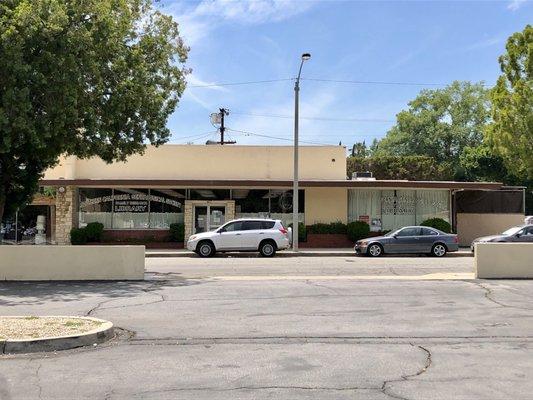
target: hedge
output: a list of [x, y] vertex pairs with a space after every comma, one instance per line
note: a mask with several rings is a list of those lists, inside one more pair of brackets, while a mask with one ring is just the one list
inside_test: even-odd
[[451, 233], [451, 226], [448, 222], [441, 218], [431, 218], [422, 222], [421, 225], [431, 227], [437, 229], [446, 233]]
[[70, 232], [70, 238], [71, 244], [76, 245], [81, 245], [86, 243], [87, 241], [87, 233], [85, 229], [83, 228], [72, 228]]
[[329, 224], [321, 223], [316, 223], [311, 225], [307, 228], [309, 233], [316, 234], [347, 234], [347, 225], [341, 222], [334, 222]]
[[98, 222], [91, 222], [86, 225], [84, 229], [86, 234], [86, 238], [88, 242], [100, 242], [103, 234], [104, 226], [102, 223]]
[[370, 231], [370, 226], [366, 222], [362, 221], [354, 221], [347, 224], [347, 232], [348, 236], [351, 241], [355, 242], [361, 239], [369, 237]]
[[173, 223], [169, 225], [170, 233], [170, 240], [174, 242], [183, 242], [184, 240], [185, 235], [184, 230], [184, 224], [180, 223]]

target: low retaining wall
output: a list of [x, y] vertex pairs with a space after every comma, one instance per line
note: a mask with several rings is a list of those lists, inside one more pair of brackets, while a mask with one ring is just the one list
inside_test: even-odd
[[504, 231], [513, 226], [523, 224], [525, 216], [521, 214], [479, 214], [457, 213], [457, 233], [460, 246], [470, 246], [473, 240], [478, 237], [499, 234]]
[[306, 242], [300, 242], [298, 247], [305, 248], [350, 248], [354, 246], [354, 243], [350, 240], [346, 234], [318, 234], [308, 233], [307, 236]]
[[476, 278], [484, 279], [497, 278], [505, 279], [508, 278], [524, 278], [533, 279], [533, 243], [478, 243], [475, 248], [475, 262]]
[[0, 246], [0, 281], [28, 281], [71, 280], [144, 280], [145, 252], [145, 246], [21, 246]]

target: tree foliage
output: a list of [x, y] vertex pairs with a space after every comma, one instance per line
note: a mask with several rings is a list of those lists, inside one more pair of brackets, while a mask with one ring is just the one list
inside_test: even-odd
[[487, 91], [481, 83], [476, 84], [456, 81], [443, 89], [423, 90], [414, 100], [409, 103], [409, 109], [400, 112], [397, 116], [397, 123], [378, 144], [375, 154], [405, 156], [420, 155], [432, 157], [439, 163], [446, 163], [450, 165], [456, 165], [464, 148], [468, 146], [476, 146], [480, 144], [483, 138], [483, 131], [489, 119], [489, 104]]
[[500, 67], [503, 73], [498, 79], [496, 85], [490, 92], [490, 96], [492, 103], [492, 115], [493, 123], [487, 128], [487, 136], [494, 148], [504, 159], [509, 170], [520, 176], [526, 176], [533, 180], [533, 26], [527, 25], [523, 31], [513, 34], [508, 40], [506, 46], [506, 53], [499, 58]]
[[83, 157], [99, 156], [107, 162], [126, 159], [129, 155], [142, 151], [147, 143], [159, 146], [170, 138], [166, 121], [175, 108], [185, 88], [185, 63], [188, 51], [179, 36], [178, 26], [171, 18], [155, 10], [149, 0], [4, 0], [0, 2], [0, 220], [6, 203], [8, 212], [30, 199], [44, 170], [54, 165], [62, 154]]
[[425, 156], [416, 156], [376, 155], [369, 157], [348, 157], [347, 162], [347, 170], [348, 176], [352, 176], [353, 172], [358, 172], [371, 171], [376, 179], [391, 180], [403, 179], [412, 180], [449, 180], [453, 178], [453, 171], [448, 163], [440, 164], [433, 157]]

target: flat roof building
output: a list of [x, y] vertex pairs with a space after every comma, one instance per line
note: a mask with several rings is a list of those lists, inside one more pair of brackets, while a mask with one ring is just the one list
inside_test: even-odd
[[[144, 154], [131, 156], [127, 161], [107, 164], [98, 158], [82, 159], [71, 157], [62, 159], [58, 165], [46, 172], [40, 184], [44, 187], [55, 187], [57, 195], [53, 200], [37, 197], [34, 204], [45, 204], [54, 208], [49, 216], [51, 241], [61, 244], [69, 243], [70, 229], [97, 221], [104, 225], [106, 240], [127, 241], [139, 240], [152, 241], [165, 240], [171, 223], [182, 223], [185, 227], [185, 239], [193, 233], [216, 228], [228, 220], [241, 217], [269, 217], [283, 220], [286, 224], [292, 222], [293, 146], [190, 145], [168, 145], [148, 147]], [[506, 188], [500, 183], [385, 180], [347, 180], [346, 161], [346, 149], [342, 146], [300, 146], [300, 183], [299, 220], [307, 225], [318, 223], [366, 221], [375, 232], [418, 224], [428, 218], [439, 217], [464, 230], [471, 229], [472, 222], [463, 228], [454, 209], [454, 193], [465, 190], [483, 190], [500, 191]], [[498, 222], [492, 223], [489, 229], [499, 229], [500, 225], [511, 225], [523, 218], [523, 204], [522, 209], [497, 217], [490, 217]]]

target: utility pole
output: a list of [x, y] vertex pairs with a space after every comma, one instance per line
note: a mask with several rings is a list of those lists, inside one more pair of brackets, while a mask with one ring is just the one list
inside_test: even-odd
[[237, 142], [233, 141], [226, 141], [224, 140], [225, 126], [224, 124], [226, 115], [229, 115], [229, 111], [224, 108], [220, 108], [219, 110], [220, 114], [219, 114], [221, 119], [220, 122], [220, 129], [219, 127], [221, 139], [219, 143], [222, 145], [227, 144], [234, 144]]

